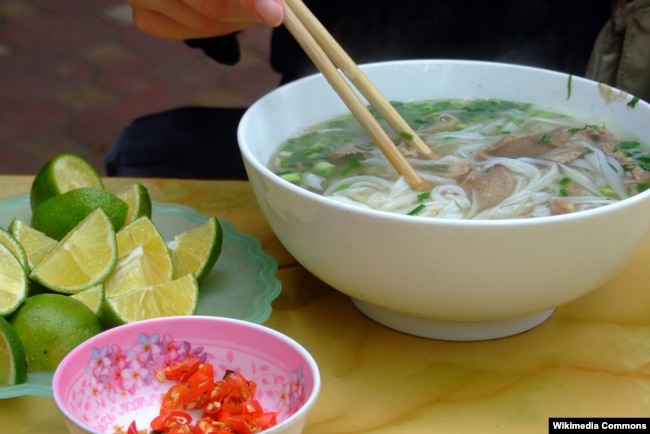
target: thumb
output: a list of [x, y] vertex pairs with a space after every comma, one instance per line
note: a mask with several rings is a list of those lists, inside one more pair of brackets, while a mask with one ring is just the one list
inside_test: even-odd
[[285, 12], [284, 3], [282, 0], [252, 0], [252, 6], [254, 11], [265, 24], [275, 27], [280, 25], [283, 21]]

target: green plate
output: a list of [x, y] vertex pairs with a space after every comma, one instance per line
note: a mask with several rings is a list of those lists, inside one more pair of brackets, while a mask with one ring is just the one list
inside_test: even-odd
[[[211, 272], [202, 280], [199, 302], [196, 314], [235, 318], [260, 324], [267, 320], [272, 311], [272, 302], [281, 293], [281, 284], [276, 276], [278, 265], [275, 259], [262, 251], [260, 241], [254, 237], [240, 232], [229, 222], [220, 218], [224, 236], [221, 255]], [[154, 202], [152, 219], [164, 238], [169, 241], [176, 235], [205, 222], [207, 218], [188, 206]], [[0, 386], [0, 399], [26, 395], [50, 397], [52, 393], [51, 384], [53, 372], [29, 373], [28, 382], [14, 386]], [[30, 223], [31, 213], [28, 194], [0, 201], [0, 226], [7, 228], [13, 218], [18, 218], [26, 223]]]

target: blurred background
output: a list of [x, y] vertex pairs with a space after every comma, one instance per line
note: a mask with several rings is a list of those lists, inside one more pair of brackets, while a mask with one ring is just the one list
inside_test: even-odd
[[268, 64], [269, 29], [262, 27], [251, 28], [240, 35], [242, 59], [236, 66], [230, 67], [218, 64], [181, 42], [164, 41], [141, 33], [132, 25], [131, 10], [125, 0], [0, 0], [0, 174], [34, 174], [53, 156], [64, 151], [82, 155], [104, 175], [103, 157], [123, 127], [139, 116], [187, 105], [230, 107], [248, 105], [276, 86], [279, 80]]

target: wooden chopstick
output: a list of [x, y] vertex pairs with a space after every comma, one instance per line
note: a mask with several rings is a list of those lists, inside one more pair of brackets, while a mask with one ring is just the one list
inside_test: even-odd
[[286, 11], [284, 24], [334, 89], [393, 166], [414, 190], [425, 190], [430, 188], [429, 184], [418, 174], [399, 150], [340, 72], [339, 68], [396, 131], [402, 139], [408, 139], [418, 148], [423, 145], [428, 151], [427, 155], [434, 155], [426, 144], [417, 145], [417, 140], [421, 141], [406, 122], [382, 96], [327, 31], [300, 0], [285, 0]]

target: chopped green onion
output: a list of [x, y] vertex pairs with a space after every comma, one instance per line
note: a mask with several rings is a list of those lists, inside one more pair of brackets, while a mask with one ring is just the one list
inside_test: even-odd
[[535, 117], [540, 117], [552, 119], [556, 119], [559, 117], [556, 113], [549, 111], [542, 110], [538, 110], [531, 114]]
[[603, 195], [610, 197], [615, 197], [616, 195], [616, 193], [610, 188], [608, 188], [604, 187], [606, 188], [601, 188], [600, 191]]
[[571, 178], [565, 177], [561, 179], [559, 183], [564, 186], [569, 184], [571, 182]]
[[559, 193], [560, 193], [561, 198], [562, 197], [566, 197], [568, 196], [568, 192], [566, 188], [561, 188]]
[[647, 171], [650, 171], [650, 161], [648, 161], [650, 158], [650, 157], [646, 155], [647, 156], [641, 156], [636, 158], [637, 161], [640, 167]]
[[280, 177], [291, 183], [296, 183], [300, 182], [301, 178], [300, 174], [292, 172], [290, 173], [281, 174]]
[[419, 204], [419, 205], [409, 212], [406, 214], [412, 216], [419, 214], [426, 206], [423, 204]]
[[568, 79], [567, 88], [567, 100], [570, 99], [572, 92], [572, 75], [569, 75]]
[[410, 133], [406, 131], [401, 131], [400, 134], [401, 137], [407, 140], [412, 140], [414, 136]]
[[635, 108], [636, 104], [638, 103], [640, 99], [638, 96], [634, 96], [628, 103], [627, 105], [632, 108]]
[[349, 184], [345, 183], [344, 183], [340, 185], [333, 191], [341, 191], [346, 189], [349, 188]]
[[357, 168], [361, 167], [361, 165], [357, 157], [353, 155], [349, 157], [348, 162], [348, 166], [342, 171], [343, 175], [346, 175], [353, 170]]
[[539, 142], [543, 144], [546, 144], [550, 142], [552, 138], [550, 134], [545, 134], [540, 137]]
[[421, 202], [429, 198], [430, 198], [430, 192], [424, 192], [417, 195], [417, 199], [420, 203]]
[[324, 144], [321, 142], [316, 142], [309, 147], [309, 151], [313, 153], [315, 153], [321, 151], [325, 148]]
[[621, 141], [619, 145], [622, 150], [628, 150], [638, 148], [640, 147], [640, 142], [636, 141]]
[[317, 173], [322, 176], [326, 178], [331, 178], [335, 173], [336, 166], [330, 162], [324, 161], [319, 161], [314, 165], [312, 169]]

